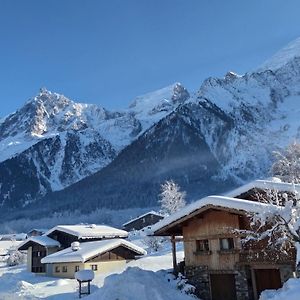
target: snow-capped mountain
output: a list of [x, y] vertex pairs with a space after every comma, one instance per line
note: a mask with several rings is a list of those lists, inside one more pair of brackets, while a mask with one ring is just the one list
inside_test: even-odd
[[208, 194], [220, 192], [247, 181], [268, 175], [272, 159], [272, 152], [299, 138], [300, 86], [300, 49], [298, 41], [288, 47], [293, 49], [293, 56], [284, 49], [272, 59], [272, 66], [276, 65], [276, 57], [280, 57], [280, 66], [271, 70], [262, 67], [252, 72], [241, 76], [229, 71], [222, 79], [210, 78], [204, 81], [197, 93], [148, 129], [122, 151], [116, 157], [106, 168], [60, 192], [48, 195], [45, 201], [49, 203], [56, 201], [56, 208], [61, 203], [61, 210], [84, 200], [89, 210], [95, 207], [122, 208], [133, 206], [156, 205], [160, 184], [166, 179], [173, 178], [186, 190], [191, 199]]
[[[10, 159], [6, 159], [0, 166], [0, 178], [7, 178], [1, 188], [1, 197], [9, 207], [14, 203], [18, 206], [23, 205], [27, 198], [35, 199], [36, 195], [69, 186], [61, 191], [49, 194], [39, 202], [51, 209], [62, 210], [79, 207], [78, 203], [85, 203], [84, 209], [89, 210], [98, 207], [118, 208], [147, 206], [156, 204], [160, 184], [166, 179], [173, 178], [186, 190], [191, 199], [210, 193], [218, 193], [237, 184], [267, 175], [272, 161], [272, 152], [298, 138], [300, 131], [299, 107], [300, 95], [300, 43], [297, 39], [260, 67], [244, 75], [238, 75], [232, 72], [227, 73], [223, 78], [207, 78], [193, 97], [179, 84], [136, 98], [127, 110], [112, 112], [93, 106], [81, 105], [81, 109], [75, 109], [73, 103], [61, 109], [56, 122], [49, 121], [51, 113], [40, 113], [41, 126], [34, 126], [33, 118], [8, 116], [0, 126], [1, 141], [16, 142], [12, 136], [4, 133], [13, 132], [15, 121], [8, 120], [21, 120], [27, 123], [20, 132], [16, 130], [15, 138], [22, 133], [22, 137], [41, 141]], [[18, 177], [29, 178], [41, 173], [46, 174], [29, 182], [36, 185], [36, 191], [28, 197], [23, 188], [24, 182]], [[100, 153], [93, 157], [94, 151], [83, 150], [82, 140], [87, 145], [94, 139], [99, 139], [94, 144]], [[56, 145], [55, 139], [60, 140], [61, 150], [57, 152], [39, 143], [46, 143]], [[44, 190], [40, 187], [43, 180], [50, 184]], [[46, 153], [55, 152], [60, 154], [48, 156], [40, 151], [46, 149]], [[37, 99], [50, 92], [42, 91]], [[72, 145], [67, 152], [65, 147], [68, 143]], [[18, 197], [12, 195], [15, 190], [19, 191]], [[37, 157], [44, 162], [36, 164]], [[70, 121], [63, 119], [71, 114]], [[44, 166], [52, 166], [49, 171]], [[67, 157], [68, 163], [62, 164]], [[29, 167], [33, 164], [36, 169]], [[30, 169], [31, 175], [27, 175]]]
[[96, 172], [111, 162], [119, 151], [129, 144], [152, 125], [166, 115], [189, 97], [187, 90], [181, 85], [177, 83], [160, 90], [136, 98], [127, 110], [113, 112], [94, 105], [76, 103], [61, 95], [42, 89], [38, 95], [26, 102], [22, 108], [2, 120], [0, 124], [0, 172], [1, 176], [0, 203], [10, 205], [15, 202], [27, 204], [50, 191], [60, 190]]

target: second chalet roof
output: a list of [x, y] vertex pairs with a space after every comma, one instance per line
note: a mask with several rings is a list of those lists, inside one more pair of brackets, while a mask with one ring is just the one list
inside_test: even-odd
[[62, 225], [56, 226], [44, 234], [48, 236], [53, 232], [56, 231], [64, 232], [71, 235], [75, 236], [79, 239], [84, 239], [107, 238], [123, 238], [128, 236], [128, 232], [112, 227], [104, 225], [99, 225], [91, 224], [85, 225], [82, 224], [78, 225]]
[[144, 249], [130, 242], [123, 239], [108, 239], [110, 240], [105, 240], [89, 242], [81, 243], [80, 242], [79, 249], [75, 251], [70, 247], [60, 251], [52, 254], [45, 257], [40, 261], [43, 263], [54, 263], [75, 262], [84, 262], [98, 255], [106, 252], [121, 246], [131, 250], [137, 254], [135, 255], [143, 255], [147, 253]]
[[18, 249], [21, 250], [25, 250], [29, 248], [32, 243], [35, 243], [48, 248], [55, 247], [60, 247], [60, 243], [57, 241], [53, 239], [48, 237], [48, 236], [43, 235], [41, 236], [37, 236], [31, 237], [19, 245]]
[[158, 213], [154, 211], [150, 211], [148, 212], [147, 212], [135, 218], [130, 220], [122, 225], [123, 226], [125, 226], [142, 218], [148, 215], [155, 215], [162, 218], [164, 217], [163, 215]]
[[247, 192], [252, 189], [272, 190], [276, 190], [282, 192], [292, 192], [296, 191], [299, 195], [300, 193], [300, 184], [295, 184], [283, 182], [279, 179], [275, 177], [272, 178], [264, 180], [256, 180], [246, 184], [229, 192], [225, 194], [225, 196], [230, 197], [237, 197]]
[[207, 209], [213, 208], [218, 209], [230, 209], [236, 211], [250, 212], [254, 213], [259, 212], [263, 209], [265, 210], [274, 208], [275, 206], [273, 205], [257, 202], [246, 200], [227, 197], [221, 196], [209, 196], [203, 198], [188, 205], [179, 211], [175, 213], [153, 225], [152, 229], [155, 234], [159, 234], [163, 231], [174, 226], [182, 221], [187, 219]]

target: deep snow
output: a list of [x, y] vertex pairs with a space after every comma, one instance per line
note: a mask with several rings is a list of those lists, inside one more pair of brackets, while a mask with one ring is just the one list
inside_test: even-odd
[[[72, 279], [59, 279], [36, 275], [27, 271], [25, 265], [13, 267], [7, 267], [4, 262], [0, 263], [0, 300], [23, 299], [23, 300], [40, 299], [65, 300], [78, 299], [78, 285], [76, 280]], [[142, 285], [148, 286], [159, 282], [160, 285], [152, 291], [156, 295], [156, 299], [153, 295], [151, 300], [162, 299], [187, 300], [192, 298], [182, 294], [180, 290], [176, 289], [176, 282], [168, 281], [169, 277], [168, 272], [172, 266], [172, 258], [170, 244], [167, 240], [160, 252], [155, 252], [138, 260], [128, 263], [126, 267], [134, 267], [133, 271], [130, 270], [120, 277], [114, 273], [113, 277], [107, 280], [107, 292], [111, 287], [111, 283], [116, 280], [124, 283], [124, 287], [119, 288], [121, 293], [127, 289], [129, 280], [132, 282], [136, 280], [140, 290], [143, 289]], [[91, 287], [92, 294], [90, 297], [98, 291], [100, 292], [99, 288], [103, 287], [106, 278], [113, 273], [98, 274], [93, 281]], [[136, 244], [146, 246], [143, 242], [146, 232], [136, 233], [129, 238]], [[17, 242], [0, 242], [0, 249], [8, 249]], [[181, 244], [177, 255], [179, 261], [183, 259], [182, 245]], [[122, 300], [133, 300], [133, 298], [119, 298]], [[124, 272], [126, 268], [120, 269], [118, 273]], [[149, 298], [138, 298], [140, 300]], [[128, 281], [126, 274], [129, 274]], [[168, 294], [171, 298], [166, 298]], [[95, 296], [94, 299], [100, 299]], [[126, 275], [126, 280], [123, 279]], [[105, 290], [101, 289], [102, 293]]]

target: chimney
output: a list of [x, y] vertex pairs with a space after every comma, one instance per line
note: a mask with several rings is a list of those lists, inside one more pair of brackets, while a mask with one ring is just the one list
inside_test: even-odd
[[80, 249], [80, 243], [78, 241], [74, 241], [76, 242], [71, 243], [71, 247], [72, 251], [76, 251]]

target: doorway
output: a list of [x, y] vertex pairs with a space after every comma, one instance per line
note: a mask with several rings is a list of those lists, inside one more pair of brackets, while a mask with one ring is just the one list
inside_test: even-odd
[[267, 289], [278, 289], [282, 287], [281, 279], [280, 274], [280, 270], [278, 269], [256, 269], [254, 270], [255, 274], [255, 277], [257, 294], [258, 298], [260, 296], [261, 292]]
[[212, 274], [210, 275], [211, 295], [211, 299], [214, 300], [236, 300], [236, 292], [235, 279], [235, 275], [233, 274]]

